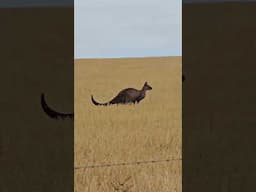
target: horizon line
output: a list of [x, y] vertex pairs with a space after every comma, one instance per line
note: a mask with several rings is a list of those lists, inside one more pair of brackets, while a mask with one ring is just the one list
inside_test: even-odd
[[139, 59], [154, 58], [163, 58], [178, 57], [182, 57], [182, 55], [174, 55], [172, 56], [143, 56], [139, 57], [141, 56], [137, 57], [138, 56], [134, 57], [102, 57], [98, 58], [100, 57], [94, 58], [96, 57], [92, 58], [94, 57], [90, 58], [74, 58], [74, 60], [93, 60], [91, 59], [95, 60], [108, 59]]

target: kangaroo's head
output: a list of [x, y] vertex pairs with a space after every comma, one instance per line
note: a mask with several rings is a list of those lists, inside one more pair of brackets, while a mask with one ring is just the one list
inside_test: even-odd
[[152, 87], [150, 85], [149, 86], [147, 82], [145, 82], [143, 88], [143, 90], [147, 91], [148, 90], [152, 90]]

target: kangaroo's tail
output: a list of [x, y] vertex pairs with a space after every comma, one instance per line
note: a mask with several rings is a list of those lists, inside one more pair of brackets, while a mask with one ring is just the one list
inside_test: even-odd
[[91, 95], [91, 100], [94, 105], [99, 106], [106, 106], [110, 104], [108, 103], [100, 103], [94, 100], [93, 95]]
[[73, 119], [74, 117], [74, 113], [64, 113], [58, 112], [50, 108], [47, 104], [45, 100], [44, 94], [41, 94], [41, 105], [45, 113], [50, 117], [56, 119], [62, 119], [69, 118]]

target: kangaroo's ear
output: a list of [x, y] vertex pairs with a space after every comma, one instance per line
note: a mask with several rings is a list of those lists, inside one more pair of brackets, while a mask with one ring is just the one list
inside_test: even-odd
[[147, 85], [147, 81], [143, 84], [146, 85]]

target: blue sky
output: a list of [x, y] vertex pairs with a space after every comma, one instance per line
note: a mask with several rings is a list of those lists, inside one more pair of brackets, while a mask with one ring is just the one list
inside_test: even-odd
[[102, 58], [135, 57], [158, 56], [181, 56], [182, 36], [182, 27], [181, 23], [182, 17], [182, 4], [181, 0], [131, 0], [127, 1], [115, 0], [75, 0], [75, 58]]

